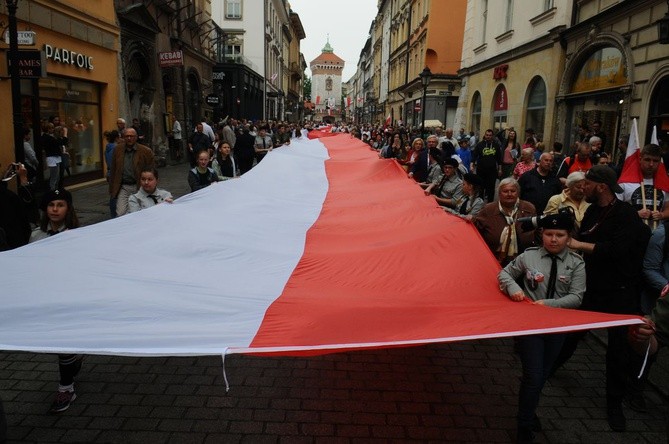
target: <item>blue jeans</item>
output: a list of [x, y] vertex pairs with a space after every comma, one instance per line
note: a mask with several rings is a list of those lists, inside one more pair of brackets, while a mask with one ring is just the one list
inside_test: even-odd
[[519, 394], [518, 427], [532, 428], [535, 413], [543, 387], [551, 369], [562, 347], [565, 338], [565, 334], [544, 334], [540, 335], [521, 336], [517, 338], [523, 370]]

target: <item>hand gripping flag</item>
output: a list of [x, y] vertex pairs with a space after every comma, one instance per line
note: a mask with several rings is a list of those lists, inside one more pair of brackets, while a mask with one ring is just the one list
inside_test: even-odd
[[469, 339], [555, 332], [641, 323], [637, 317], [558, 309], [513, 302], [500, 292], [496, 281], [499, 266], [470, 222], [447, 214], [419, 188], [393, 159], [380, 159], [363, 143], [347, 134], [330, 135], [312, 130], [309, 137], [324, 137], [314, 140], [294, 139], [290, 146], [273, 149], [260, 164], [239, 179], [219, 183], [166, 204], [87, 227], [70, 230], [16, 250], [0, 253], [3, 287], [0, 297], [0, 348], [6, 350], [152, 356], [163, 355], [215, 355], [227, 352], [290, 355], [327, 353], [353, 349], [402, 346]]

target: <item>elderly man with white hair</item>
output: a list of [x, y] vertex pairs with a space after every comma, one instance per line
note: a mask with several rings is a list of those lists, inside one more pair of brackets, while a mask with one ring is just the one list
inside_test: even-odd
[[590, 154], [593, 165], [598, 163], [598, 160], [603, 151], [602, 150], [602, 139], [597, 136], [593, 136], [588, 139], [588, 142], [591, 147], [591, 154]]
[[544, 215], [553, 214], [557, 214], [560, 209], [567, 207], [573, 208], [575, 220], [575, 229], [578, 230], [586, 210], [590, 205], [584, 198], [585, 173], [578, 171], [568, 175], [566, 182], [566, 188], [559, 194], [552, 196], [549, 200], [543, 213]]

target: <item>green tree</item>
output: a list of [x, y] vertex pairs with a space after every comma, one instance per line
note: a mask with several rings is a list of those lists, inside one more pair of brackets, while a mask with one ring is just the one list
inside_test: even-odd
[[311, 101], [311, 78], [305, 75], [303, 85], [303, 92], [304, 100], [309, 101]]

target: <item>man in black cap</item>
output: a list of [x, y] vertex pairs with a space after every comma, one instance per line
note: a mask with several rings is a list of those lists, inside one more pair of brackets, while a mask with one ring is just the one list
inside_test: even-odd
[[[550, 307], [567, 308], [576, 308], [580, 306], [585, 289], [585, 266], [582, 258], [567, 247], [574, 224], [574, 219], [569, 211], [542, 217], [537, 225], [542, 229], [542, 246], [529, 248], [519, 255], [500, 272], [498, 278], [500, 288], [514, 301], [518, 302], [528, 299], [534, 303]], [[565, 339], [566, 334], [540, 334], [519, 337], [516, 339], [523, 367], [523, 374], [519, 391], [518, 426], [517, 443], [534, 443], [534, 431], [540, 430], [540, 423], [535, 412], [539, 402], [541, 392], [553, 363], [559, 354]]]
[[[640, 314], [640, 294], [642, 283], [642, 264], [646, 246], [650, 237], [650, 230], [642, 221], [636, 211], [629, 203], [618, 200], [615, 193], [622, 193], [622, 188], [617, 184], [615, 171], [605, 165], [595, 165], [586, 173], [585, 190], [585, 199], [592, 204], [586, 211], [577, 238], [570, 240], [569, 247], [583, 253], [586, 267], [586, 288], [582, 308], [586, 310], [620, 314]], [[606, 379], [607, 417], [610, 427], [616, 431], [625, 431], [626, 421], [622, 408], [622, 402], [631, 381], [641, 368], [635, 355], [629, 353], [626, 337], [627, 327], [607, 328], [608, 340], [606, 358]], [[566, 361], [575, 349], [579, 336], [576, 334], [567, 340], [557, 366]]]

